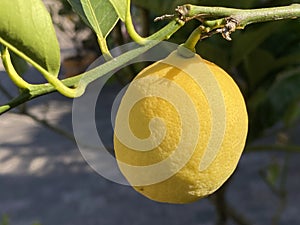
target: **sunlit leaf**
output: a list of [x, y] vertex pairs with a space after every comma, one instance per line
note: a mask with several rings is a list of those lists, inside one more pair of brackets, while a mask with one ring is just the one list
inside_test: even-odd
[[126, 12], [128, 0], [109, 0], [113, 6], [117, 13], [119, 17], [122, 21], [125, 21]]
[[60, 68], [60, 49], [53, 25], [49, 14], [41, 0], [0, 0], [0, 43], [8, 47], [12, 51], [33, 65], [40, 71], [47, 71], [52, 75], [57, 76]]
[[111, 3], [107, 0], [81, 0], [82, 7], [86, 16], [94, 31], [95, 31], [98, 36], [105, 38], [113, 28], [118, 20], [118, 16], [113, 7]]
[[77, 13], [86, 25], [87, 25], [92, 29], [93, 29], [86, 16], [81, 3], [81, 0], [67, 0], [72, 7], [73, 11]]
[[97, 35], [101, 38], [106, 38], [117, 22], [119, 18], [117, 13], [112, 5], [109, 0], [68, 0], [73, 9], [90, 28], [94, 30]]

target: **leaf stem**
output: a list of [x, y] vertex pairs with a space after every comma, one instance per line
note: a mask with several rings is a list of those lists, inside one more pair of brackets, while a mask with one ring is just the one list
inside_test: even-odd
[[[23, 52], [18, 50], [14, 45], [6, 41], [2, 38], [0, 36], [0, 44], [7, 47], [8, 49], [12, 51], [18, 55], [33, 66], [39, 71], [43, 74], [44, 72], [47, 73], [48, 73], [45, 68], [43, 68], [40, 64], [36, 62], [31, 58], [26, 55], [27, 54]], [[57, 77], [58, 75], [58, 71], [57, 74], [52, 74], [52, 75]]]
[[49, 83], [53, 85], [56, 90], [63, 95], [70, 98], [74, 98], [79, 97], [84, 93], [85, 89], [86, 88], [82, 86], [74, 87], [76, 86], [69, 87], [64, 84], [61, 80], [54, 76], [53, 76], [47, 72], [44, 72], [43, 75]]
[[112, 59], [113, 58], [108, 48], [107, 43], [105, 38], [99, 37], [99, 35], [97, 35], [97, 38], [98, 44], [105, 60], [108, 61]]
[[131, 15], [131, 1], [129, 0], [127, 0], [127, 5], [125, 17], [125, 25], [128, 33], [133, 40], [134, 41], [139, 44], [141, 45], [145, 45], [147, 41], [147, 39], [142, 37], [137, 33], [133, 24], [132, 18]]
[[[52, 74], [50, 73], [37, 63], [23, 53], [19, 53], [19, 56], [26, 60], [28, 62], [36, 68], [45, 78], [45, 79], [57, 89], [57, 91], [66, 96], [71, 98], [78, 97], [84, 93], [84, 90], [77, 88], [78, 89], [72, 88], [70, 88], [66, 86], [58, 79], [56, 74]], [[18, 51], [14, 46], [0, 38], [0, 43], [7, 47], [2, 48], [1, 56], [6, 70], [12, 81], [21, 89], [25, 89], [29, 90], [29, 92], [37, 87], [39, 87], [39, 85], [34, 84], [30, 84], [23, 80], [18, 74], [15, 70], [13, 65], [12, 65], [9, 53], [8, 48], [14, 52], [18, 52]], [[0, 110], [0, 114], [3, 108], [4, 109], [6, 110], [12, 108], [10, 107], [6, 107], [2, 108], [1, 106]], [[25, 92], [20, 92], [23, 93]]]
[[13, 66], [9, 52], [7, 47], [3, 47], [2, 49], [1, 47], [1, 56], [4, 67], [6, 71], [10, 78], [16, 86], [22, 89], [28, 89], [31, 85], [22, 78], [16, 71]]

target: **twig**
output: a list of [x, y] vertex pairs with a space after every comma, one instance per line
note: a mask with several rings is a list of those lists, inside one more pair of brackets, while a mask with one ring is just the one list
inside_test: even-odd
[[247, 25], [254, 23], [271, 21], [283, 19], [292, 19], [300, 17], [300, 4], [294, 4], [287, 6], [267, 8], [253, 9], [242, 9], [219, 7], [212, 7], [198, 6], [187, 4], [182, 6], [178, 6], [176, 10], [179, 14], [179, 18], [185, 21], [187, 21], [193, 18], [199, 18], [209, 20], [229, 17], [234, 19], [238, 21], [238, 25], [237, 28], [243, 29]]
[[[200, 20], [207, 30], [207, 35], [200, 35], [204, 37], [208, 37], [216, 33], [221, 33], [223, 37], [227, 40], [231, 41], [230, 34], [237, 29], [244, 29], [248, 24], [263, 22], [279, 20], [286, 19], [295, 19], [300, 17], [300, 4], [293, 4], [289, 6], [275, 7], [271, 8], [249, 9], [242, 9], [219, 7], [213, 7], [197, 6], [189, 4], [179, 6], [175, 9], [178, 14], [178, 18], [186, 22], [193, 19], [197, 19]], [[158, 19], [164, 19], [163, 16]]]

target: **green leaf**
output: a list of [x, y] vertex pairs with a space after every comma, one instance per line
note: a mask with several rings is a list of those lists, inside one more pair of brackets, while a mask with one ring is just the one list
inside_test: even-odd
[[106, 38], [117, 22], [119, 18], [111, 3], [107, 0], [81, 0], [82, 7], [86, 17], [93, 29], [95, 31], [99, 38]]
[[57, 76], [60, 68], [60, 49], [53, 25], [49, 14], [41, 0], [0, 0], [0, 43], [6, 46], [16, 54], [30, 63], [42, 73], [46, 71], [55, 76]]
[[93, 29], [86, 16], [81, 3], [81, 0], [67, 0], [72, 7], [73, 11], [78, 14], [85, 24], [89, 26], [92, 30]]
[[119, 17], [113, 6], [109, 0], [68, 0], [72, 7], [75, 12], [80, 15], [83, 21], [96, 33], [97, 37], [98, 43], [102, 52], [109, 60], [110, 56], [106, 41], [107, 36], [115, 26], [119, 18]]
[[125, 20], [127, 5], [129, 3], [128, 0], [109, 0], [113, 6], [118, 15], [120, 19], [124, 22]]

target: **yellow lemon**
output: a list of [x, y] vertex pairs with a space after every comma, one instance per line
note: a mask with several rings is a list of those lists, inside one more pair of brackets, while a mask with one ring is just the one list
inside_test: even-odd
[[230, 177], [237, 165], [245, 144], [247, 134], [248, 122], [247, 113], [243, 97], [238, 87], [230, 76], [226, 72], [216, 65], [203, 59], [197, 54], [190, 58], [184, 58], [174, 51], [166, 58], [149, 66], [140, 72], [131, 83], [121, 101], [117, 114], [115, 124], [114, 145], [116, 158], [121, 171], [130, 184], [139, 192], [150, 199], [161, 202], [176, 203], [189, 203], [204, 197], [214, 192]]

